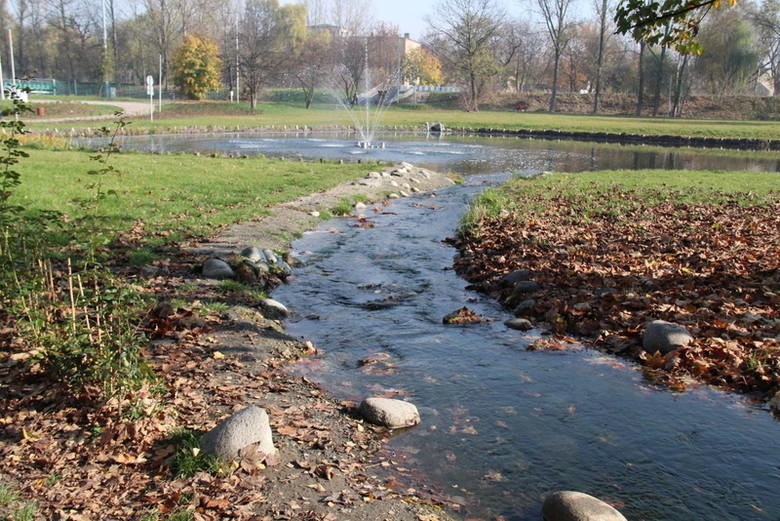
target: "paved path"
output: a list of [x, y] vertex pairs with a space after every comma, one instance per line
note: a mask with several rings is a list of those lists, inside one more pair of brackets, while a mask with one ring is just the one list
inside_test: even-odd
[[[140, 116], [149, 115], [150, 107], [148, 102], [134, 101], [98, 100], [84, 100], [77, 103], [113, 106], [124, 111], [127, 116]], [[103, 114], [105, 115], [85, 116], [74, 115], [64, 117], [35, 119], [34, 122], [39, 123], [100, 120], [109, 120], [114, 118], [113, 114]], [[34, 98], [30, 102], [39, 103], [56, 103], [57, 100]], [[155, 101], [155, 111], [157, 105]]]

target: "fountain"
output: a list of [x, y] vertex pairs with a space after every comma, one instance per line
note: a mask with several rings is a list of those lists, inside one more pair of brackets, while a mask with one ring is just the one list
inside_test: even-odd
[[[359, 136], [356, 146], [362, 149], [385, 149], [385, 143], [373, 141], [382, 114], [392, 103], [407, 93], [399, 86], [388, 88], [381, 84], [372, 88], [370, 82], [368, 52], [368, 38], [366, 38], [364, 56], [364, 92], [356, 98], [354, 103], [349, 103], [338, 94], [334, 92], [334, 97], [349, 116]], [[398, 70], [387, 83], [400, 85], [400, 70]]]

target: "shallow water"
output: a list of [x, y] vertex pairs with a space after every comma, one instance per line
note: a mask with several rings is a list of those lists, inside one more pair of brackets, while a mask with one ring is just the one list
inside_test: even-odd
[[[738, 170], [780, 172], [780, 160], [748, 154], [709, 150], [705, 155], [694, 149], [652, 149], [583, 143], [570, 141], [550, 141], [511, 137], [476, 137], [450, 136], [438, 137], [407, 133], [386, 133], [378, 135], [377, 144], [385, 143], [385, 148], [363, 149], [356, 147], [354, 139], [341, 134], [267, 133], [220, 133], [214, 134], [134, 136], [119, 138], [119, 144], [123, 149], [166, 153], [193, 152], [235, 155], [263, 155], [310, 159], [395, 162], [406, 161], [424, 166], [439, 167], [443, 166], [463, 174], [517, 171], [520, 164], [522, 169], [549, 169], [552, 164], [560, 171], [572, 172], [608, 168], [633, 169], [648, 168], [675, 169]], [[98, 138], [78, 141], [86, 147], [95, 147], [102, 142]]]
[[[578, 171], [602, 168], [675, 168], [780, 171], [780, 162], [741, 156], [698, 155], [692, 151], [655, 152], [584, 144], [486, 138], [427, 140], [418, 136], [389, 136], [385, 149], [362, 150], [337, 137], [219, 136], [153, 137], [155, 151], [193, 151], [390, 161], [404, 160], [467, 175], [465, 184], [435, 194], [395, 201], [381, 213], [366, 212], [375, 228], [358, 228], [351, 219], [331, 220], [293, 244], [304, 265], [296, 270], [294, 280], [273, 293], [296, 313], [287, 326], [290, 333], [313, 341], [324, 353], [295, 367], [338, 397], [358, 400], [369, 394], [391, 394], [414, 401], [420, 409], [424, 423], [391, 439], [387, 456], [411, 472], [406, 484], [420, 480], [432, 484], [467, 517], [537, 520], [544, 495], [552, 490], [573, 489], [593, 494], [617, 506], [631, 520], [780, 520], [780, 426], [769, 413], [736, 396], [701, 387], [682, 393], [652, 387], [631, 363], [596, 352], [531, 352], [524, 350], [537, 332], [521, 333], [502, 326], [509, 315], [489, 299], [465, 289], [466, 283], [450, 270], [455, 251], [441, 241], [453, 234], [469, 200], [486, 186], [495, 184], [512, 174], [527, 174], [547, 170]], [[495, 320], [489, 323], [466, 327], [442, 325], [442, 316], [464, 305]], [[378, 352], [390, 354], [389, 364], [360, 367], [359, 360]], [[128, 139], [125, 148], [144, 147]]]
[[[293, 281], [273, 294], [297, 313], [287, 330], [322, 347], [325, 353], [298, 366], [296, 370], [319, 382], [339, 397], [358, 400], [369, 394], [392, 394], [414, 401], [421, 409], [423, 424], [392, 439], [388, 456], [400, 466], [412, 469], [413, 477], [433, 484], [468, 517], [537, 520], [544, 494], [556, 489], [572, 489], [587, 492], [615, 504], [630, 520], [780, 520], [780, 441], [780, 426], [767, 411], [751, 405], [739, 397], [700, 386], [683, 394], [651, 386], [632, 363], [596, 352], [529, 352], [524, 349], [535, 335], [505, 329], [502, 322], [511, 316], [487, 298], [464, 289], [467, 284], [449, 269], [455, 252], [441, 241], [452, 234], [471, 197], [507, 175], [470, 175], [465, 185], [439, 192], [436, 197], [419, 197], [393, 203], [384, 215], [367, 212], [375, 228], [357, 228], [350, 219], [331, 221], [293, 244], [305, 265], [297, 270]], [[463, 327], [442, 325], [442, 316], [464, 305], [494, 319], [492, 323]], [[548, 162], [532, 153], [525, 163], [525, 172], [560, 168], [554, 152], [547, 152]], [[360, 367], [360, 360], [379, 351], [391, 355], [390, 364]]]

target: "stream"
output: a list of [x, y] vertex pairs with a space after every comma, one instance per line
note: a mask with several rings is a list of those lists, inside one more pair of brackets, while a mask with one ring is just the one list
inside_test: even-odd
[[[482, 190], [514, 175], [528, 175], [549, 170], [574, 172], [594, 169], [677, 168], [780, 172], [779, 159], [686, 150], [661, 150], [515, 139], [465, 138], [430, 139], [404, 135], [388, 135], [385, 149], [361, 150], [343, 136], [273, 135], [240, 135], [127, 138], [121, 146], [165, 153], [183, 151], [371, 161], [405, 161], [465, 176], [463, 185], [392, 202], [380, 212], [365, 211], [374, 228], [356, 227], [353, 218], [334, 219], [306, 234], [292, 246], [302, 263], [289, 283], [272, 294], [294, 312], [286, 327], [290, 334], [312, 341], [323, 352], [297, 365], [293, 370], [317, 382], [337, 398], [359, 400], [370, 394], [408, 399], [419, 407], [423, 424], [392, 437], [385, 456], [394, 463], [404, 487], [429, 484], [451, 505], [459, 505], [456, 515], [471, 519], [539, 520], [542, 498], [553, 490], [579, 490], [614, 504], [630, 521], [780, 520], [780, 425], [764, 407], [751, 404], [742, 397], [698, 385], [682, 393], [652, 386], [633, 363], [594, 351], [532, 352], [525, 349], [540, 333], [508, 330], [502, 323], [512, 315], [484, 296], [465, 289], [467, 283], [451, 270], [455, 250], [441, 241], [453, 235], [470, 200]], [[465, 305], [493, 321], [473, 326], [443, 326], [442, 316]], [[380, 363], [361, 365], [361, 360], [379, 354]]]
[[[273, 296], [292, 308], [296, 316], [286, 325], [290, 334], [313, 341], [324, 353], [297, 366], [295, 371], [317, 382], [338, 397], [356, 400], [378, 394], [410, 400], [420, 408], [423, 424], [391, 439], [387, 458], [411, 473], [402, 484], [413, 487], [416, 481], [433, 484], [450, 503], [460, 505], [459, 514], [468, 518], [538, 520], [543, 497], [552, 490], [579, 490], [611, 502], [631, 520], [780, 520], [780, 440], [780, 426], [767, 411], [736, 396], [701, 386], [682, 393], [654, 387], [631, 362], [592, 351], [566, 352], [528, 352], [525, 348], [539, 332], [522, 333], [505, 328], [503, 321], [512, 316], [484, 296], [464, 289], [467, 284], [450, 269], [455, 250], [441, 242], [454, 232], [470, 200], [482, 190], [507, 178], [507, 173], [470, 174], [464, 184], [436, 193], [394, 202], [384, 214], [366, 213], [374, 228], [355, 227], [352, 219], [331, 220], [293, 244], [302, 265], [289, 285], [278, 288]], [[544, 170], [586, 170], [593, 164], [611, 168], [610, 156], [544, 149], [495, 153], [492, 162], [470, 151], [446, 166], [462, 173], [506, 169], [515, 174], [529, 174]], [[494, 321], [476, 326], [443, 326], [442, 316], [466, 304]], [[362, 366], [360, 361], [380, 353], [385, 362]]]

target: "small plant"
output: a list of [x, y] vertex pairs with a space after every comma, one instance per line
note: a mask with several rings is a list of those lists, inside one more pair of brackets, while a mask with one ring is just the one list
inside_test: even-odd
[[15, 502], [18, 500], [18, 496], [11, 486], [6, 483], [0, 482], [0, 507], [3, 507]]
[[21, 173], [15, 168], [21, 158], [29, 157], [28, 153], [21, 149], [20, 137], [27, 133], [24, 122], [18, 117], [24, 112], [30, 110], [28, 105], [17, 96], [13, 94], [12, 99], [13, 107], [12, 112], [14, 119], [0, 121], [0, 127], [3, 137], [0, 141], [0, 225], [5, 225], [20, 212], [22, 208], [16, 205], [12, 205], [8, 202], [13, 193], [12, 189], [20, 184]]
[[346, 216], [351, 214], [354, 207], [357, 203], [367, 201], [366, 197], [362, 195], [355, 195], [357, 196], [345, 197], [338, 201], [335, 206], [331, 208], [330, 212], [334, 215], [339, 216]]
[[10, 521], [32, 521], [36, 519], [36, 515], [38, 510], [37, 504], [34, 502], [27, 502], [19, 508], [12, 513], [10, 517]]
[[64, 274], [51, 262], [38, 261], [38, 278], [30, 280], [28, 288], [19, 288], [20, 310], [19, 329], [38, 348], [40, 365], [75, 394], [86, 393], [107, 400], [115, 397], [121, 400], [132, 390], [137, 389], [151, 378], [151, 372], [140, 355], [144, 340], [134, 322], [141, 314], [142, 302], [136, 291], [121, 284], [111, 273], [99, 268], [85, 269], [78, 273], [74, 272], [68, 259]]
[[35, 519], [37, 512], [37, 504], [34, 502], [27, 502], [20, 505], [20, 499], [18, 495], [11, 486], [5, 483], [0, 483], [0, 518], [10, 521], [31, 521]]
[[203, 453], [200, 448], [200, 439], [201, 433], [190, 429], [180, 429], [175, 431], [170, 441], [177, 446], [177, 450], [173, 457], [172, 464], [172, 473], [177, 478], [190, 477], [199, 472], [205, 472], [215, 475], [227, 475], [230, 471], [230, 464], [221, 460], [214, 455]]
[[118, 111], [114, 113], [114, 124], [112, 128], [106, 127], [101, 127], [98, 132], [101, 136], [109, 138], [107, 144], [100, 148], [95, 154], [90, 156], [90, 159], [98, 163], [100, 167], [86, 172], [90, 175], [99, 177], [94, 184], [87, 186], [95, 189], [95, 201], [100, 201], [108, 195], [116, 195], [116, 191], [111, 190], [104, 193], [101, 178], [106, 175], [119, 172], [109, 161], [112, 155], [119, 153], [120, 149], [116, 141], [118, 134], [122, 130], [129, 124], [123, 111]]

